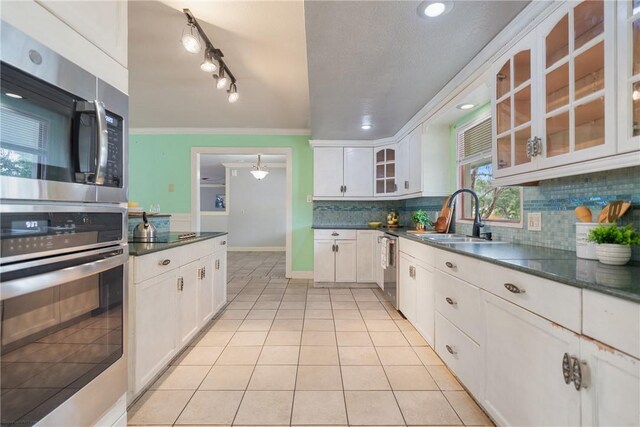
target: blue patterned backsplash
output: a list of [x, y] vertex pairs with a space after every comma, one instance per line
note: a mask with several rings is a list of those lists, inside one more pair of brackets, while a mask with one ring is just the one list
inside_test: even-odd
[[[575, 225], [577, 221], [573, 209], [583, 204], [591, 209], [595, 220], [604, 206], [613, 200], [621, 199], [632, 203], [632, 208], [618, 223], [622, 225], [632, 224], [640, 232], [640, 166], [622, 169], [579, 175], [542, 181], [537, 187], [523, 187], [523, 212], [524, 224], [522, 228], [504, 227], [488, 225], [482, 230], [492, 232], [495, 239], [518, 243], [575, 251]], [[313, 225], [365, 225], [369, 221], [384, 221], [388, 211], [395, 210], [400, 214], [400, 223], [412, 227], [411, 214], [419, 209], [427, 210], [433, 222], [437, 217], [443, 202], [442, 197], [423, 197], [398, 201], [350, 202], [330, 201], [314, 202], [313, 213]], [[542, 212], [542, 231], [529, 231], [526, 224], [527, 212]], [[471, 224], [459, 223], [452, 226], [456, 233], [471, 234]], [[633, 247], [633, 260], [640, 260], [640, 246]]]
[[[171, 215], [167, 214], [166, 215], [160, 214], [162, 215], [148, 216], [148, 220], [156, 229], [156, 233], [165, 233], [170, 231], [170, 219]], [[128, 217], [128, 232], [131, 238], [133, 234], [133, 230], [137, 224], [142, 222], [142, 216], [135, 216], [133, 217]]]

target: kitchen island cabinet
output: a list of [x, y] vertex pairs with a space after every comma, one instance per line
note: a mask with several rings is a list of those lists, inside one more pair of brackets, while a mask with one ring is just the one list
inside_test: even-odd
[[226, 233], [203, 233], [191, 243], [180, 241], [177, 245], [157, 243], [148, 244], [140, 243], [131, 244], [131, 251], [128, 292], [129, 296], [128, 322], [129, 326], [129, 403], [154, 381], [167, 365], [225, 305], [227, 300], [226, 267]]

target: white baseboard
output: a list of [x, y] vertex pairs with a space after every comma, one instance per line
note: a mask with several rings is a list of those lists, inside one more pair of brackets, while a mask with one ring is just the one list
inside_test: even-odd
[[289, 276], [290, 279], [303, 279], [312, 280], [314, 276], [313, 271], [292, 271]]
[[227, 251], [232, 252], [285, 252], [285, 247], [228, 247]]

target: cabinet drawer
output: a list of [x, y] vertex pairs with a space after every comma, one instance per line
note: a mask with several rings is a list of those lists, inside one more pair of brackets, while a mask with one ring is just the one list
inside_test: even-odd
[[450, 369], [474, 395], [477, 400], [481, 400], [483, 371], [482, 370], [484, 365], [482, 361], [483, 356], [480, 347], [439, 313], [435, 314], [435, 330], [436, 342], [435, 351]]
[[588, 290], [584, 290], [582, 295], [583, 299], [583, 334], [629, 354], [640, 359], [640, 304]]
[[345, 240], [343, 239], [355, 240], [357, 237], [357, 230], [333, 229], [315, 229], [314, 232], [314, 239], [322, 239]]
[[142, 256], [134, 257], [134, 283], [138, 283], [176, 268], [180, 267], [182, 261], [180, 255], [181, 247], [155, 252]]
[[480, 289], [467, 283], [438, 270], [435, 270], [434, 274], [435, 282], [435, 307], [438, 312], [477, 343], [480, 343], [482, 335], [482, 327], [480, 307]]
[[400, 251], [405, 253], [413, 257], [417, 260], [422, 262], [430, 266], [434, 266], [434, 260], [436, 249], [433, 248], [423, 243], [418, 242], [408, 239], [404, 238], [400, 238]]
[[478, 281], [481, 279], [481, 274], [479, 274], [482, 269], [491, 264], [466, 256], [444, 250], [440, 250], [436, 249], [434, 256], [434, 267], [451, 275], [458, 278], [474, 284], [479, 285]]

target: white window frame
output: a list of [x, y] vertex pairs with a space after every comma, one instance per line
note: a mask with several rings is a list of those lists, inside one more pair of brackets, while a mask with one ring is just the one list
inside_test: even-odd
[[[487, 151], [468, 159], [462, 164], [457, 157], [458, 147], [457, 147], [459, 135], [469, 129], [479, 124], [488, 119], [491, 119], [491, 113], [487, 112], [459, 126], [455, 129], [456, 133], [456, 176], [457, 188], [462, 188], [463, 184], [463, 177], [462, 166], [471, 162], [487, 158], [491, 161], [492, 153], [491, 149]], [[487, 225], [494, 227], [519, 228], [523, 228], [524, 220], [523, 200], [524, 196], [523, 189], [524, 188], [520, 187], [520, 211], [521, 213], [519, 222], [509, 221], [499, 221], [483, 219], [482, 222]], [[473, 220], [463, 218], [463, 209], [456, 209], [456, 222], [463, 224], [473, 224]]]

